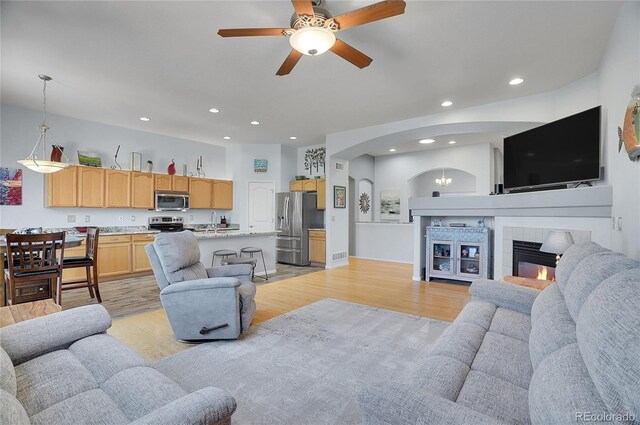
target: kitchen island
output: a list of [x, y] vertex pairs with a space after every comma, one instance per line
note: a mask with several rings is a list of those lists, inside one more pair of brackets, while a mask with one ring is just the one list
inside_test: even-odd
[[[268, 274], [275, 274], [276, 270], [275, 241], [275, 237], [276, 233], [272, 231], [260, 232], [250, 232], [238, 230], [220, 230], [216, 232], [210, 230], [208, 231], [196, 231], [194, 234], [198, 240], [201, 254], [201, 262], [207, 267], [211, 267], [214, 250], [227, 249], [236, 251], [240, 256], [240, 249], [247, 247], [257, 247], [262, 249]], [[257, 253], [257, 266], [255, 270], [256, 275], [264, 275], [264, 271], [261, 258]], [[219, 266], [220, 258], [217, 258], [215, 266]], [[243, 254], [245, 257], [249, 254]]]

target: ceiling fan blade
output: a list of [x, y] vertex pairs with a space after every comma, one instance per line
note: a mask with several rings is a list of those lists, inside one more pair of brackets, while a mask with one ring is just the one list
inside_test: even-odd
[[372, 59], [358, 50], [346, 43], [338, 39], [337, 38], [335, 44], [329, 49], [334, 53], [346, 60], [350, 62], [354, 65], [362, 69], [370, 65]]
[[290, 28], [246, 28], [242, 29], [220, 29], [217, 34], [223, 37], [232, 37], [255, 36], [282, 36], [284, 35], [283, 31], [290, 30]]
[[293, 48], [275, 75], [281, 76], [288, 75], [303, 55], [303, 54]]
[[312, 2], [309, 0], [292, 0], [292, 2], [295, 12], [298, 16], [305, 15], [314, 16], [314, 12]]
[[333, 18], [334, 21], [338, 23], [340, 30], [355, 26], [361, 25], [398, 15], [404, 13], [406, 5], [405, 1], [401, 0], [387, 0], [355, 10], [346, 13]]

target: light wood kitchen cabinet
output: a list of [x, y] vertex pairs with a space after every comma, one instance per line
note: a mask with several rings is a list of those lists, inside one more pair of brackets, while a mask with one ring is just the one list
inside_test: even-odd
[[138, 172], [131, 172], [131, 207], [135, 208], [154, 209], [154, 174]]
[[208, 209], [212, 207], [213, 185], [211, 179], [195, 178], [189, 178], [190, 208], [197, 208]]
[[[86, 280], [86, 272], [85, 268], [79, 267], [77, 268], [64, 269], [62, 275], [62, 280], [64, 283], [71, 282]], [[64, 258], [73, 257], [84, 257], [86, 254], [86, 250], [85, 241], [82, 241], [82, 243], [80, 246], [69, 248], [65, 248], [64, 253]]]
[[313, 192], [317, 190], [317, 180], [315, 179], [307, 179], [309, 180], [304, 180], [302, 181], [303, 183], [302, 187], [303, 191], [308, 192]]
[[131, 254], [132, 260], [132, 267], [131, 271], [134, 273], [140, 272], [151, 271], [151, 266], [145, 250], [146, 245], [153, 243], [155, 236], [154, 234], [139, 234], [135, 235], [132, 235]]
[[172, 190], [175, 191], [189, 192], [189, 177], [185, 176], [181, 176], [173, 175], [171, 181], [172, 179]]
[[74, 207], [78, 206], [77, 200], [77, 192], [78, 186], [77, 179], [79, 167], [73, 166], [69, 166], [60, 171], [49, 174], [45, 174], [45, 180], [46, 194], [45, 201], [46, 207]]
[[78, 206], [89, 208], [100, 208], [104, 207], [105, 195], [105, 169], [101, 168], [87, 167], [78, 167]]
[[229, 210], [233, 209], [233, 182], [228, 180], [213, 180], [213, 197], [212, 208], [214, 209]]
[[317, 209], [321, 210], [325, 210], [326, 208], [326, 180], [323, 178], [317, 180]]
[[99, 277], [105, 277], [131, 273], [131, 235], [116, 235], [114, 236], [103, 236], [99, 238], [98, 255], [98, 273]]
[[163, 190], [169, 191], [173, 190], [172, 187], [172, 176], [168, 175], [159, 174], [155, 174], [154, 177], [154, 191]]
[[131, 186], [130, 181], [131, 174], [129, 171], [117, 170], [106, 170], [105, 175], [105, 207], [110, 208], [127, 208], [131, 206], [130, 199]]
[[309, 230], [309, 262], [317, 264], [326, 264], [326, 238], [324, 230]]
[[303, 180], [292, 180], [291, 182], [290, 180], [290, 185], [289, 190], [293, 192], [296, 191], [303, 191]]

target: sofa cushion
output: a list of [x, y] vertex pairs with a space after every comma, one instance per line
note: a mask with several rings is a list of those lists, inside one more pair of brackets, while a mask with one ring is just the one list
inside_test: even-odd
[[588, 256], [574, 271], [571, 275], [563, 291], [567, 307], [574, 321], [576, 321], [581, 308], [594, 289], [602, 282], [609, 277], [619, 272], [630, 269], [640, 268], [640, 262], [629, 258], [622, 254], [611, 251], [605, 251]]
[[154, 369], [147, 367], [135, 367], [118, 373], [103, 383], [102, 389], [115, 403], [119, 408], [130, 420], [134, 420], [179, 398], [188, 394], [172, 380]]
[[588, 412], [592, 414], [606, 414], [606, 407], [601, 399], [582, 359], [577, 344], [570, 344], [558, 350], [545, 358], [534, 372], [529, 389], [529, 410], [531, 418], [533, 424], [545, 425], [554, 424], [571, 424], [577, 422], [577, 413], [582, 412]]
[[455, 401], [466, 379], [470, 369], [468, 365], [450, 357], [436, 355], [427, 357], [423, 363], [417, 369], [416, 374], [411, 387], [416, 387], [428, 389], [432, 393], [452, 401]]
[[7, 353], [0, 347], [0, 388], [10, 394], [10, 395], [15, 397], [17, 389], [16, 384], [16, 378], [15, 374], [14, 367]]
[[567, 345], [576, 343], [576, 326], [567, 309], [565, 302], [557, 304], [553, 304], [551, 308], [547, 309], [543, 315], [533, 322], [532, 328], [529, 340], [529, 349], [531, 362], [534, 370], [536, 369], [542, 360], [552, 353]]
[[64, 400], [30, 417], [32, 425], [73, 424], [79, 424], [88, 425], [92, 424], [109, 425], [129, 424], [129, 420], [118, 407], [109, 396], [107, 396], [102, 390], [97, 389], [86, 391]]
[[568, 281], [570, 276], [581, 261], [583, 261], [586, 257], [598, 252], [607, 251], [607, 249], [593, 242], [588, 242], [584, 243], [578, 243], [573, 245], [566, 250], [558, 264], [555, 271], [556, 281], [559, 287], [560, 291], [564, 293], [564, 286]]
[[489, 330], [492, 321], [497, 308], [495, 304], [485, 301], [471, 301], [462, 310], [455, 320], [457, 322], [471, 323], [481, 327], [485, 330]]
[[477, 352], [481, 345], [486, 332], [483, 328], [475, 324], [467, 323], [453, 322], [442, 334], [429, 354], [450, 357], [471, 366], [473, 362]]
[[637, 419], [640, 415], [640, 309], [638, 305], [640, 298], [640, 268], [620, 272], [605, 280], [592, 292], [582, 308], [577, 323], [577, 335], [578, 345], [587, 369], [602, 399], [612, 414], [633, 413]]
[[29, 425], [30, 423], [29, 418], [23, 406], [13, 395], [1, 388], [0, 389], [0, 424], [21, 425]]
[[40, 356], [18, 365], [15, 369], [17, 384], [17, 398], [23, 405], [28, 415], [32, 416], [45, 409], [82, 392], [97, 389], [98, 385], [93, 376], [72, 353], [67, 350], [59, 350]]
[[528, 343], [531, 330], [531, 316], [516, 311], [503, 308], [497, 308], [489, 329], [492, 332], [501, 334]]
[[489, 375], [477, 370], [471, 370], [456, 401], [486, 415], [497, 418], [509, 424], [530, 424], [528, 401], [528, 391], [519, 386], [514, 385], [497, 377]]
[[153, 243], [157, 255], [167, 280], [171, 283], [208, 278], [205, 266], [200, 261], [200, 251], [198, 241], [191, 231], [184, 231], [173, 233], [161, 233], [157, 235]]
[[472, 370], [478, 370], [490, 375], [494, 376], [526, 389], [528, 388], [532, 373], [532, 368], [529, 356], [528, 343], [507, 336], [489, 331], [486, 334], [471, 367]]
[[94, 377], [98, 384], [101, 384], [117, 373], [128, 368], [140, 366], [146, 366], [148, 362], [131, 349], [122, 344], [114, 338], [106, 334], [100, 334], [81, 339], [69, 347], [69, 351], [75, 356]]
[[532, 325], [550, 309], [558, 306], [559, 305], [566, 307], [564, 297], [560, 291], [558, 283], [550, 285], [541, 292], [534, 302], [531, 313], [531, 319]]

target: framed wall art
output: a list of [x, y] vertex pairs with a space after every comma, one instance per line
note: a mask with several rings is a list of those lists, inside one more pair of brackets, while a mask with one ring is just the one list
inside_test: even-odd
[[334, 186], [334, 208], [346, 208], [346, 187], [342, 186]]

